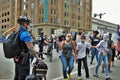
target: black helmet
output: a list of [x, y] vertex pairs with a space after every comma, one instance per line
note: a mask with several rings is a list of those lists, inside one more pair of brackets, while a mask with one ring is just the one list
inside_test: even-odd
[[20, 16], [17, 20], [17, 21], [20, 25], [24, 23], [30, 24], [31, 22], [29, 18], [25, 16]]

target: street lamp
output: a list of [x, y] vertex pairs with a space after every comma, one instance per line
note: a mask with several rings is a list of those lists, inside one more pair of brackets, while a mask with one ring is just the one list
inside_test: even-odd
[[99, 16], [100, 18], [101, 19], [104, 14], [107, 14], [105, 13], [98, 13], [100, 14], [94, 13], [94, 17], [95, 17]]

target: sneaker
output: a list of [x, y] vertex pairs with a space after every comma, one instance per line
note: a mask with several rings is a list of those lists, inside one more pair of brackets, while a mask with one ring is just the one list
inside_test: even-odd
[[113, 80], [111, 79], [113, 78], [110, 77], [106, 78], [106, 80]]
[[101, 73], [104, 73], [106, 71], [101, 71]]
[[109, 73], [112, 73], [112, 70], [109, 70]]
[[66, 78], [64, 78], [64, 80], [69, 80]]
[[107, 75], [106, 80], [112, 80], [112, 77], [108, 76]]
[[114, 63], [113, 65], [112, 63], [112, 67], [115, 67]]
[[89, 63], [92, 64], [92, 62]]
[[99, 78], [100, 78], [100, 76], [96, 74], [95, 74], [92, 76]]
[[78, 80], [82, 80], [81, 76], [78, 76]]
[[89, 76], [87, 79], [86, 77], [86, 80], [90, 80]]
[[72, 77], [72, 75], [70, 74], [68, 74], [69, 79], [73, 78]]

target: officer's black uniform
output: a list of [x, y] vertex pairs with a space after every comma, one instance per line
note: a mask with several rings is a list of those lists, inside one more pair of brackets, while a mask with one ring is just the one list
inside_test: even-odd
[[[42, 35], [40, 35], [39, 38], [39, 57], [43, 59], [44, 59], [43, 56], [43, 50], [45, 37]], [[41, 34], [43, 34], [42, 31]]]
[[30, 21], [27, 17], [21, 16], [18, 18], [18, 22], [20, 25], [19, 31], [20, 29], [19, 37], [20, 45], [19, 43], [21, 50], [20, 48], [21, 52], [20, 55], [19, 55], [14, 58], [15, 66], [15, 75], [14, 80], [25, 80], [26, 76], [29, 75], [30, 69], [30, 64], [29, 59], [30, 53], [29, 55], [29, 50], [26, 45], [27, 42], [31, 42], [32, 40], [32, 38], [30, 34], [25, 27], [22, 26], [24, 22], [25, 23], [29, 24], [30, 22]]

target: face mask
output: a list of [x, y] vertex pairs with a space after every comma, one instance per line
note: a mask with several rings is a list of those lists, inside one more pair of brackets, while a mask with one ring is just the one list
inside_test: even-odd
[[69, 40], [71, 39], [68, 37], [66, 37], [67, 42]]
[[84, 41], [86, 40], [81, 40], [82, 43], [86, 42]]

